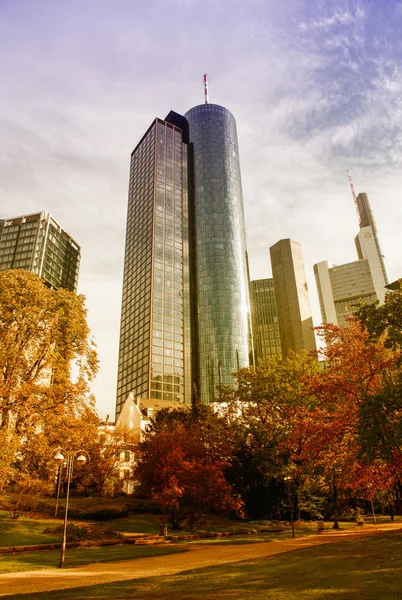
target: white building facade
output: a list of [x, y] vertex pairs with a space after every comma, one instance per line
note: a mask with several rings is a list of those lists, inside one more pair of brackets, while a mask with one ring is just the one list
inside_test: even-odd
[[355, 239], [358, 260], [341, 265], [335, 265], [327, 261], [320, 262], [314, 265], [314, 269], [323, 323], [331, 323], [341, 326], [345, 325], [345, 319], [353, 314], [360, 302], [368, 304], [378, 301], [381, 305], [385, 298], [385, 287], [389, 282], [384, 259], [379, 241], [377, 229], [367, 194], [361, 192], [356, 199], [360, 229]]

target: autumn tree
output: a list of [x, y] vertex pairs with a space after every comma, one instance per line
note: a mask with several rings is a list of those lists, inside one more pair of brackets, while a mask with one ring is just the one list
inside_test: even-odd
[[191, 409], [163, 410], [158, 412], [152, 421], [139, 447], [139, 459], [136, 472], [141, 494], [151, 498], [160, 508], [163, 518], [177, 528], [184, 522], [191, 524], [195, 523], [203, 513], [213, 513], [234, 512], [242, 515], [242, 504], [234, 495], [231, 486], [227, 483], [224, 473], [230, 463], [233, 449], [233, 432], [226, 419], [213, 412], [212, 408], [196, 403]]
[[83, 484], [87, 484], [90, 489], [94, 489], [99, 497], [109, 494], [112, 495], [118, 487], [120, 480], [120, 469], [127, 465], [133, 466], [133, 457], [138, 449], [139, 439], [139, 431], [129, 429], [118, 426], [110, 431], [100, 429], [99, 434], [88, 444], [88, 451], [90, 454], [90, 461], [88, 473], [84, 473]]
[[97, 372], [97, 356], [86, 320], [84, 297], [63, 289], [54, 290], [47, 288], [38, 276], [23, 270], [8, 270], [0, 273], [0, 429], [14, 431], [20, 435], [27, 435], [51, 416], [63, 414], [67, 407], [73, 407], [77, 414], [89, 400], [88, 383]]
[[372, 340], [368, 331], [363, 329], [358, 321], [351, 320], [346, 328], [328, 324], [317, 329], [326, 344], [320, 349], [324, 369], [310, 380], [310, 389], [316, 399], [315, 406], [300, 406], [293, 413], [289, 431], [281, 446], [288, 451], [298, 470], [310, 464], [328, 487], [335, 486], [367, 498], [373, 490], [389, 489], [395, 482], [390, 463], [379, 455], [370, 457], [364, 454], [360, 429], [361, 421], [369, 403], [388, 386], [393, 384], [398, 374], [398, 354], [386, 347], [384, 336]]

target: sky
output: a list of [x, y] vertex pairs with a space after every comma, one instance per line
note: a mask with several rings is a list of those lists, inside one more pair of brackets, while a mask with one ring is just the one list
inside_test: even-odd
[[251, 279], [271, 277], [269, 247], [284, 237], [301, 242], [315, 326], [321, 321], [312, 265], [325, 259], [340, 264], [357, 259], [354, 243], [358, 222], [346, 173], [350, 168], [357, 192], [369, 193], [391, 281], [402, 276], [402, 72], [402, 2], [387, 0], [146, 0], [0, 0], [0, 219], [48, 210], [82, 247], [79, 293], [86, 295], [88, 320], [98, 347], [101, 368], [93, 387], [100, 416], [114, 415], [129, 164], [129, 155], [156, 116], [164, 118], [171, 109], [182, 114], [203, 101], [203, 74], [208, 72], [210, 101], [227, 107], [236, 117], [238, 131]]

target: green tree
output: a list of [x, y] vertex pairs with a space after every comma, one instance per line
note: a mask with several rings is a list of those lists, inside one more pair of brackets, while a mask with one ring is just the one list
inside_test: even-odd
[[[281, 445], [287, 436], [297, 407], [315, 406], [316, 397], [311, 393], [310, 382], [319, 372], [319, 365], [315, 356], [307, 352], [292, 354], [284, 359], [275, 357], [256, 367], [244, 368], [234, 374], [237, 381], [237, 387], [221, 386], [221, 400], [226, 403], [229, 416], [237, 431], [237, 451], [228, 475], [229, 480], [245, 502], [248, 515], [255, 517], [268, 513], [272, 516], [277, 516], [282, 501], [284, 476], [294, 471], [297, 453]], [[300, 469], [297, 476], [296, 487], [297, 508], [299, 506], [300, 488], [307, 482]]]
[[363, 328], [369, 332], [371, 339], [378, 339], [385, 334], [385, 345], [396, 350], [402, 349], [402, 289], [386, 293], [384, 304], [380, 306], [378, 303], [368, 304], [361, 305], [355, 314], [355, 318], [360, 322]]

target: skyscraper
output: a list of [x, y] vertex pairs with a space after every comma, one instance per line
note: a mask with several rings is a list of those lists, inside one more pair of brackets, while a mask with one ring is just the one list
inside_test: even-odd
[[343, 326], [347, 317], [352, 315], [360, 302], [369, 303], [377, 301], [382, 305], [385, 297], [385, 287], [389, 281], [381, 248], [377, 228], [367, 193], [360, 193], [355, 200], [358, 213], [360, 230], [355, 239], [358, 260], [341, 265], [335, 265], [327, 261], [323, 261], [314, 265], [314, 269], [321, 310], [322, 319], [324, 323], [332, 323]]
[[194, 383], [202, 401], [208, 403], [216, 399], [216, 386], [221, 383], [233, 383], [232, 372], [248, 364], [250, 347], [249, 305], [244, 222], [238, 148], [235, 119], [227, 109], [213, 104], [205, 104], [191, 109], [184, 117], [171, 111], [164, 121], [156, 118], [133, 152], [131, 158], [122, 307], [117, 398], [117, 414], [130, 391], [137, 397], [190, 402]]
[[285, 358], [289, 350], [296, 352], [304, 349], [315, 352], [316, 346], [306, 278], [300, 243], [290, 239], [282, 239], [270, 248], [271, 261], [278, 317], [282, 354]]
[[233, 383], [232, 373], [240, 368], [249, 364], [250, 340], [250, 316], [243, 203], [236, 124], [234, 117], [226, 108], [213, 104], [203, 104], [188, 111], [185, 116], [189, 124], [189, 140], [193, 151], [194, 253], [194, 280], [193, 295], [197, 307], [195, 327], [196, 337], [196, 381], [203, 402], [211, 402], [216, 398], [216, 385]]
[[48, 212], [41, 212], [7, 219], [0, 221], [0, 271], [11, 269], [22, 269], [34, 272], [45, 280], [49, 286], [56, 288], [65, 288], [71, 291], [77, 291], [80, 257], [80, 247], [73, 239], [57, 222]]
[[188, 140], [182, 130], [166, 120], [155, 119], [131, 155], [121, 322], [117, 397], [116, 409], [119, 413], [130, 391], [137, 397], [182, 401], [191, 397], [191, 350], [190, 335], [188, 207], [187, 162]]
[[254, 350], [256, 364], [263, 362], [275, 355], [282, 356], [277, 309], [275, 295], [274, 282], [272, 278], [256, 280], [250, 282], [250, 293]]

